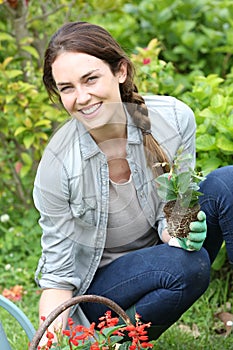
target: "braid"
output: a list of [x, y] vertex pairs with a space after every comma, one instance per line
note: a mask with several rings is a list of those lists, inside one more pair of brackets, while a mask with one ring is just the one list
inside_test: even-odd
[[[138, 128], [142, 129], [143, 139], [143, 144], [148, 166], [151, 168], [156, 178], [160, 174], [170, 171], [168, 166], [169, 162], [167, 156], [151, 133], [151, 122], [148, 115], [148, 110], [144, 100], [142, 96], [138, 94], [136, 88], [132, 95], [132, 102], [127, 104], [127, 109], [134, 121]], [[155, 164], [162, 164], [159, 166], [155, 166]], [[164, 166], [161, 165], [166, 163], [166, 165]]]

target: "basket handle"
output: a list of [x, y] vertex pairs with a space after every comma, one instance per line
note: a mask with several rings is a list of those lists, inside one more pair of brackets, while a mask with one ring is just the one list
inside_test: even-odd
[[110, 308], [118, 314], [123, 320], [127, 325], [130, 325], [131, 323], [130, 319], [123, 309], [117, 304], [110, 299], [105, 297], [94, 295], [80, 295], [67, 300], [61, 304], [50, 313], [40, 326], [36, 332], [30, 344], [29, 349], [30, 350], [37, 350], [38, 345], [42, 337], [46, 330], [53, 321], [64, 311], [70, 307], [81, 302], [92, 302], [97, 303], [104, 304]]

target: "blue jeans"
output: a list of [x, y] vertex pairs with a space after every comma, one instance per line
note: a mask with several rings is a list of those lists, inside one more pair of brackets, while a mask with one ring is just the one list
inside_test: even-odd
[[[126, 310], [135, 305], [136, 310], [142, 317], [142, 322], [150, 322], [157, 327], [151, 338], [155, 339], [172, 324], [177, 321], [182, 314], [202, 295], [209, 285], [210, 263], [208, 255], [204, 248], [197, 252], [188, 252], [182, 249], [171, 247], [167, 244], [160, 244], [155, 246], [141, 249], [137, 251], [129, 253], [117, 259], [108, 265], [98, 269], [98, 270], [86, 294], [96, 294], [110, 298]], [[82, 308], [90, 321], [98, 322], [98, 318], [104, 314], [107, 310], [104, 305], [92, 303], [83, 303]]]
[[230, 264], [233, 264], [233, 166], [227, 166], [215, 170], [208, 175], [206, 179], [200, 184], [200, 190], [205, 194], [200, 197], [200, 201], [201, 209], [206, 213], [207, 219], [207, 237], [204, 243], [204, 246], [208, 252], [212, 263], [213, 262], [222, 244], [223, 240], [225, 240], [227, 252]]

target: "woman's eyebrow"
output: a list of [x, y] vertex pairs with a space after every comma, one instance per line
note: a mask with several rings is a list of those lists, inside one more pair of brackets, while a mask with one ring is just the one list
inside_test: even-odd
[[[80, 79], [81, 81], [85, 79], [95, 72], [99, 70], [99, 68], [92, 70], [88, 72], [82, 76], [81, 77]], [[60, 86], [62, 86], [70, 84], [70, 82], [59, 82], [55, 85]]]
[[90, 71], [81, 77], [81, 81], [82, 80], [86, 78], [95, 72], [99, 70], [99, 68], [95, 69], [94, 69]]

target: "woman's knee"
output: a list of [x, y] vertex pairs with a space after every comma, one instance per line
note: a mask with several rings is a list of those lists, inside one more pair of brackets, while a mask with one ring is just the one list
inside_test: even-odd
[[[233, 192], [233, 166], [226, 166], [214, 170], [207, 175], [205, 180], [200, 183], [200, 188], [201, 192], [205, 195], [210, 195], [213, 197], [217, 197], [223, 193], [230, 190]], [[203, 199], [201, 195], [200, 200]]]
[[190, 255], [186, 262], [187, 266], [188, 267], [183, 269], [184, 273], [184, 278], [185, 284], [189, 290], [190, 287], [196, 295], [198, 297], [203, 294], [208, 287], [209, 286], [210, 278], [210, 272], [211, 266], [209, 256], [207, 252], [203, 247], [200, 251], [196, 252], [189, 252]]

